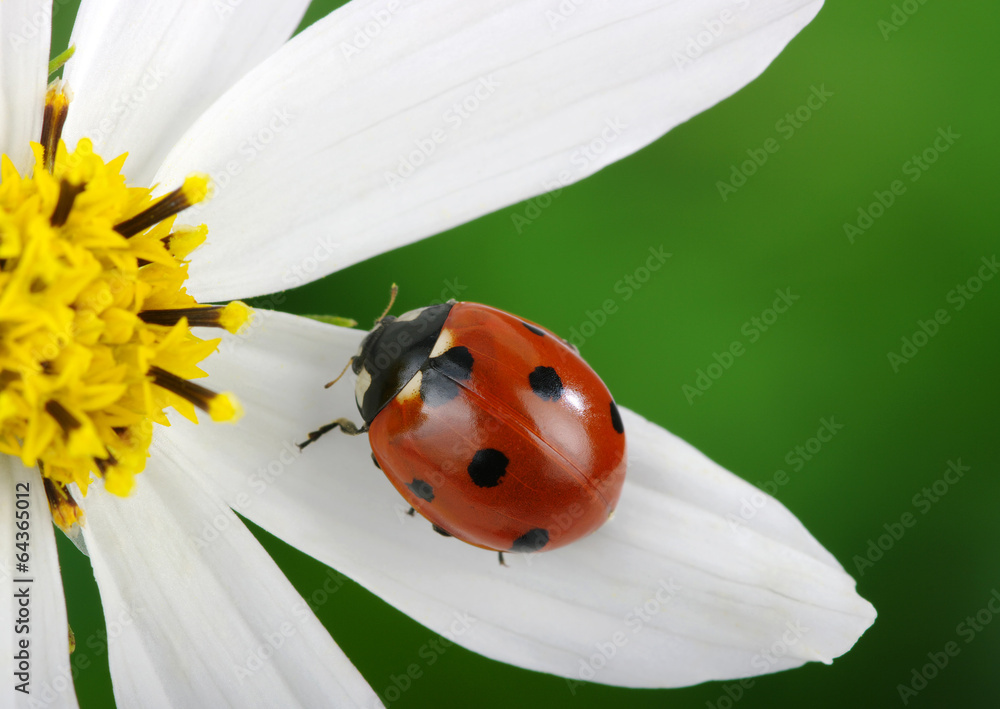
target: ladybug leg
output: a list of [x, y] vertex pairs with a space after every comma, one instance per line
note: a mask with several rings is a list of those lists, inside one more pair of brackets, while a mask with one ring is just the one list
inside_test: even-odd
[[502, 566], [507, 567], [507, 565], [504, 559], [504, 552], [500, 551], [498, 551], [498, 555], [499, 563]]
[[355, 436], [368, 431], [367, 424], [360, 427], [347, 419], [338, 419], [308, 434], [308, 440], [298, 444], [299, 449], [301, 450], [327, 433], [339, 427], [347, 435]]
[[411, 506], [406, 514], [412, 517], [413, 516], [415, 515], [415, 508]]

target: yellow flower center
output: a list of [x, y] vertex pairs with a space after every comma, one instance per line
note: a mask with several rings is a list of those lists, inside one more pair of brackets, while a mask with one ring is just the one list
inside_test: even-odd
[[151, 188], [127, 187], [121, 171], [127, 154], [105, 163], [84, 138], [71, 153], [59, 138], [68, 108], [68, 97], [55, 86], [48, 92], [41, 144], [32, 143], [36, 164], [30, 176], [22, 177], [5, 154], [0, 160], [0, 452], [19, 457], [25, 466], [39, 466], [57, 522], [65, 528], [80, 518], [66, 485], [76, 482], [85, 493], [93, 474], [103, 478], [108, 492], [126, 495], [146, 463], [154, 424], [169, 425], [164, 409], [169, 406], [196, 423], [196, 406], [220, 422], [237, 420], [241, 408], [231, 395], [215, 393], [190, 381], [206, 375], [197, 365], [217, 348], [219, 340], [203, 340], [191, 333], [191, 326], [222, 327], [234, 333], [250, 319], [251, 309], [238, 301], [225, 306], [200, 306], [185, 290], [188, 254], [205, 240], [208, 228], [174, 226], [177, 213], [208, 196], [208, 177], [191, 176], [175, 191], [154, 200]]

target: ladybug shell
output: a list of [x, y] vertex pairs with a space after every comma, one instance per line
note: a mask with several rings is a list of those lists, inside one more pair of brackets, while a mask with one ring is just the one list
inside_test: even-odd
[[[626, 471], [626, 444], [621, 418], [607, 387], [571, 346], [549, 331], [503, 311], [475, 303], [455, 303], [414, 312], [443, 322], [430, 351], [416, 373], [377, 410], [369, 424], [369, 435], [375, 461], [402, 496], [440, 531], [477, 546], [500, 551], [532, 551], [558, 548], [594, 531], [609, 518], [619, 499]], [[401, 317], [399, 323], [417, 317], [412, 313]]]

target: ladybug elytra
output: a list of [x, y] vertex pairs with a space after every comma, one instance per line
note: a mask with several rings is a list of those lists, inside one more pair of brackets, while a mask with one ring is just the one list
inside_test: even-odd
[[555, 549], [593, 532], [609, 518], [620, 496], [626, 469], [626, 444], [621, 416], [606, 386], [569, 343], [545, 329], [509, 313], [481, 304], [451, 301], [414, 310], [397, 317], [382, 315], [349, 364], [357, 377], [356, 400], [364, 425], [360, 427], [342, 418], [311, 433], [301, 448], [336, 427], [351, 435], [368, 431], [373, 460], [402, 496], [442, 534], [487, 549], [503, 552], [528, 552]]

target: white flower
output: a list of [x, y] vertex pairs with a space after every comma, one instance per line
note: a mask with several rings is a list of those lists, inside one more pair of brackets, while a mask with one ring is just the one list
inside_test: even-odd
[[[662, 429], [625, 410], [630, 471], [615, 519], [589, 538], [552, 553], [510, 557], [508, 569], [480, 550], [435, 536], [418, 520], [400, 519], [401, 500], [371, 465], [366, 439], [330, 436], [301, 454], [294, 445], [311, 426], [353, 412], [351, 388], [320, 386], [355, 352], [363, 333], [260, 310], [246, 332], [224, 336], [219, 351], [203, 362], [208, 389], [196, 394], [161, 378], [141, 385], [169, 404], [229, 402], [212, 391], [234, 391], [247, 413], [236, 426], [195, 423], [170, 411], [170, 428], [156, 427], [146, 466], [127, 497], [107, 493], [113, 477], [91, 484], [83, 527], [109, 627], [109, 663], [119, 706], [375, 706], [379, 700], [230, 508], [361, 583], [433, 630], [491, 658], [571, 678], [635, 687], [669, 687], [776, 671], [814, 660], [827, 662], [847, 651], [875, 617], [842, 568], [786, 509]], [[355, 0], [287, 42], [308, 3], [84, 0], [72, 38], [77, 50], [64, 75], [74, 95], [63, 136], [71, 150], [85, 136], [106, 161], [128, 151], [127, 184], [170, 192], [196, 172], [212, 175], [215, 196], [181, 216], [208, 225], [208, 240], [191, 255], [187, 291], [202, 304], [279, 291], [580, 178], [640, 148], [753, 79], [822, 6], [816, 0], [589, 0], [585, 3], [535, 0]], [[15, 370], [0, 371], [0, 451], [0, 487], [0, 515], [28, 512], [29, 551], [19, 551], [16, 525], [0, 526], [0, 558], [14, 588], [30, 595], [30, 697], [54, 706], [75, 706], [67, 649], [65, 604], [41, 473], [20, 461], [35, 458], [79, 483], [86, 472], [65, 462], [94, 453], [115, 415], [93, 403], [100, 384], [81, 375], [52, 384], [63, 363], [36, 362], [41, 379], [24, 389]], [[29, 141], [39, 139], [46, 86], [51, 7], [41, 0], [5, 0], [0, 6], [0, 148], [23, 177], [32, 169]], [[52, 178], [35, 169], [41, 203], [51, 215], [87, 165], [89, 158], [60, 153]], [[20, 237], [36, 228], [0, 214], [0, 269], [27, 258]], [[0, 653], [4, 705], [27, 702], [8, 680], [20, 669], [11, 633]], [[0, 311], [0, 364], [23, 336]], [[101, 337], [126, 336], [135, 315], [104, 315]], [[34, 405], [23, 391], [57, 402], [19, 427], [9, 422]], [[16, 594], [3, 591], [0, 618], [11, 629], [21, 612]], [[179, 356], [174, 341], [156, 342], [149, 357]], [[46, 296], [73, 283], [56, 278], [42, 290]], [[26, 284], [17, 307], [37, 307]], [[76, 344], [87, 340], [78, 322], [67, 337]], [[161, 258], [158, 234], [142, 247]], [[18, 553], [28, 553], [28, 572], [17, 571]], [[601, 150], [580, 151], [604, 134]], [[197, 348], [181, 327], [178, 343]]]

